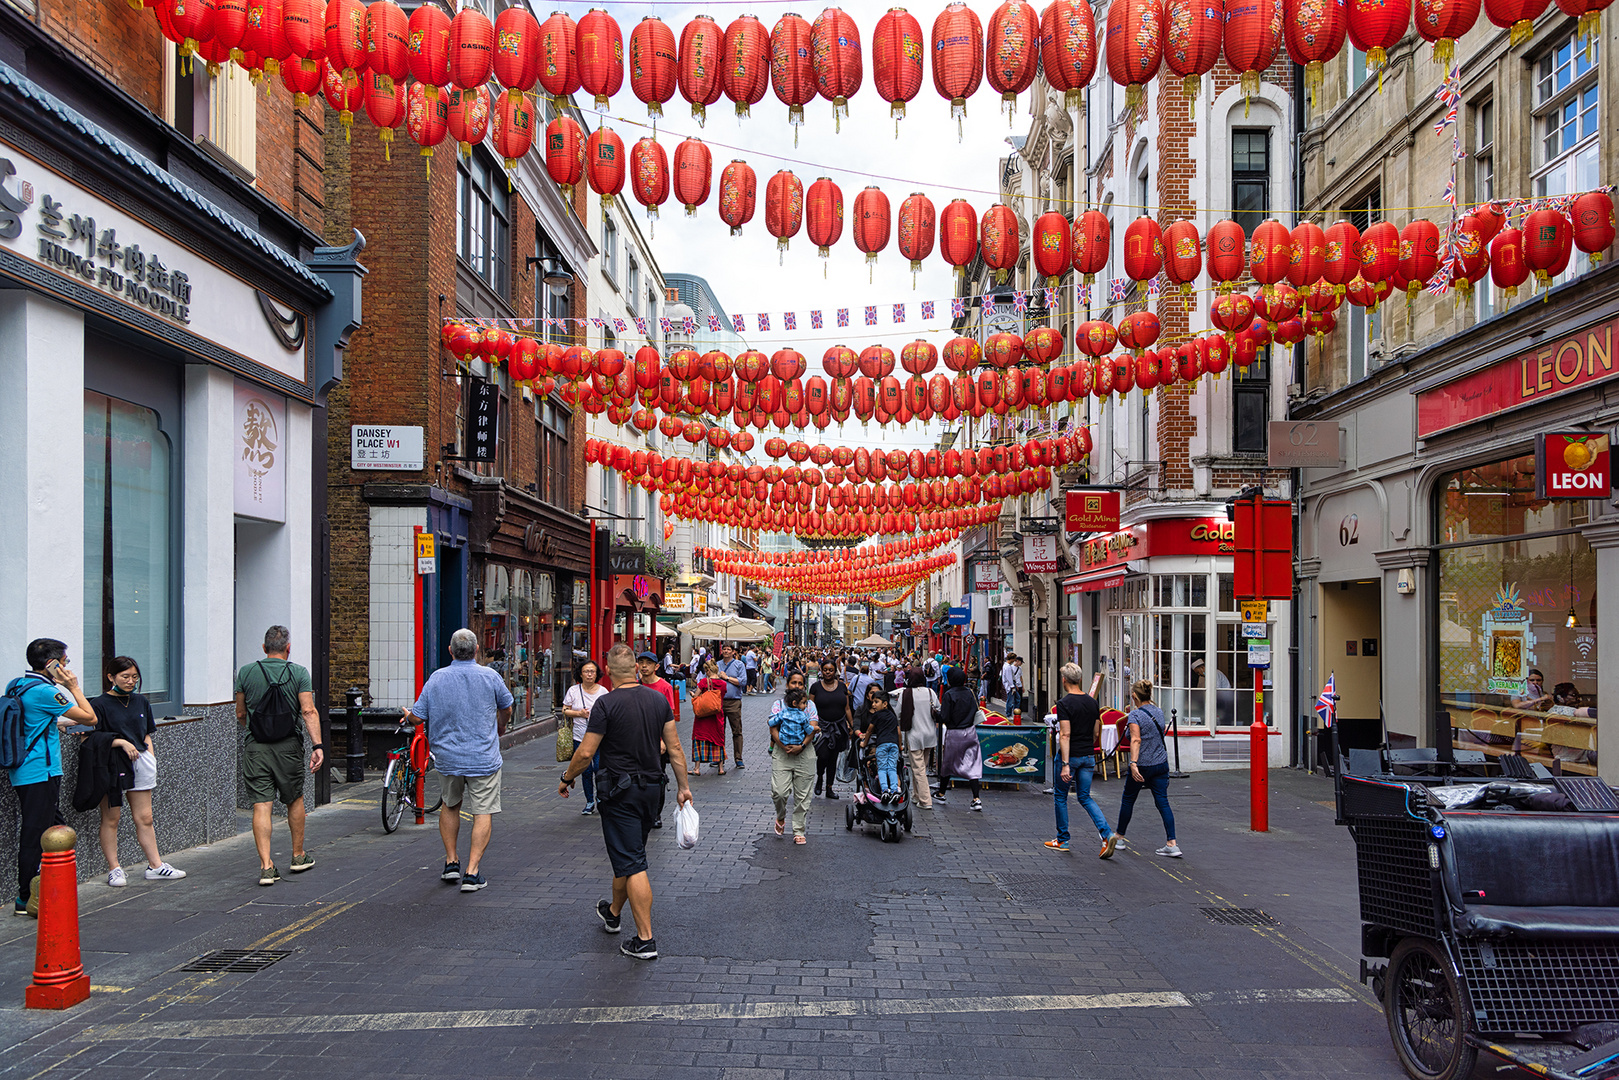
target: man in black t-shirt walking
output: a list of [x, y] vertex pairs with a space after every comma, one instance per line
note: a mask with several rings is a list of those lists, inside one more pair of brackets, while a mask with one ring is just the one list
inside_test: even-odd
[[1090, 794], [1102, 724], [1099, 704], [1082, 688], [1083, 672], [1077, 663], [1063, 665], [1061, 672], [1064, 693], [1055, 708], [1059, 726], [1057, 763], [1058, 768], [1053, 787], [1057, 833], [1056, 839], [1045, 841], [1045, 847], [1060, 851], [1070, 850], [1068, 798], [1070, 787], [1075, 789], [1078, 802], [1087, 811], [1102, 840], [1101, 858], [1111, 858], [1118, 839], [1109, 826], [1101, 809]]
[[596, 909], [607, 933], [620, 933], [623, 907], [629, 905], [637, 934], [619, 950], [626, 956], [648, 961], [658, 957], [651, 924], [652, 889], [647, 871], [646, 840], [661, 810], [663, 776], [659, 741], [666, 745], [678, 786], [677, 805], [692, 803], [684, 758], [670, 704], [662, 693], [637, 683], [635, 654], [622, 642], [608, 651], [607, 666], [615, 689], [599, 700], [591, 710], [585, 733], [562, 776], [558, 793], [567, 798], [574, 780], [600, 751], [597, 779], [598, 811], [613, 875], [611, 900], [600, 900]]

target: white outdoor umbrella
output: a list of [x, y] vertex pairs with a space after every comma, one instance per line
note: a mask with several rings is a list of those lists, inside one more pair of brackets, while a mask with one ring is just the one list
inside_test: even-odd
[[749, 641], [773, 637], [774, 631], [767, 623], [730, 614], [715, 616], [699, 616], [677, 626], [678, 631], [699, 639], [716, 639], [726, 641]]
[[855, 643], [855, 647], [868, 647], [873, 648], [892, 647], [894, 643], [891, 641], [879, 635], [874, 634]]

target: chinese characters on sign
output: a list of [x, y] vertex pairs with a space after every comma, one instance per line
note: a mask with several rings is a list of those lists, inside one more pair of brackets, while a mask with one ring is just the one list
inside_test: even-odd
[[1053, 535], [1029, 535], [1024, 538], [1023, 568], [1025, 573], [1046, 573], [1055, 572], [1058, 568], [1058, 552], [1057, 537]]
[[1072, 491], [1065, 494], [1065, 529], [1071, 532], [1113, 531], [1119, 529], [1120, 493], [1115, 491]]
[[279, 523], [285, 520], [285, 402], [279, 396], [267, 393], [250, 384], [238, 381], [235, 386], [236, 452], [234, 456], [234, 511], [236, 515]]
[[472, 461], [492, 462], [496, 459], [498, 402], [498, 388], [488, 380], [475, 379], [472, 383], [472, 402], [468, 420], [468, 434], [469, 444], [466, 456]]
[[394, 470], [415, 471], [423, 468], [423, 428], [418, 426], [372, 426], [352, 425], [351, 430], [351, 468], [355, 470]]

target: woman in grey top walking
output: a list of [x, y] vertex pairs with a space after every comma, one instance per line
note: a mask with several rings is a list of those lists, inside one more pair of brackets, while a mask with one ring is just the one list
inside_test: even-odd
[[1132, 685], [1133, 708], [1128, 717], [1131, 746], [1130, 776], [1125, 785], [1117, 826], [1118, 847], [1122, 848], [1137, 796], [1144, 787], [1150, 788], [1165, 828], [1167, 843], [1156, 851], [1157, 855], [1179, 859], [1183, 853], [1177, 843], [1174, 816], [1168, 800], [1168, 756], [1164, 741], [1164, 734], [1167, 726], [1162, 712], [1152, 701], [1153, 687], [1151, 681], [1141, 680]]

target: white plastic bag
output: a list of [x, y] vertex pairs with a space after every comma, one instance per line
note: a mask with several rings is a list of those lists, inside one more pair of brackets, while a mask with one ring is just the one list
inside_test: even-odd
[[699, 838], [699, 815], [693, 803], [687, 802], [679, 807], [675, 814], [675, 821], [678, 844], [683, 849], [692, 849], [697, 845]]

